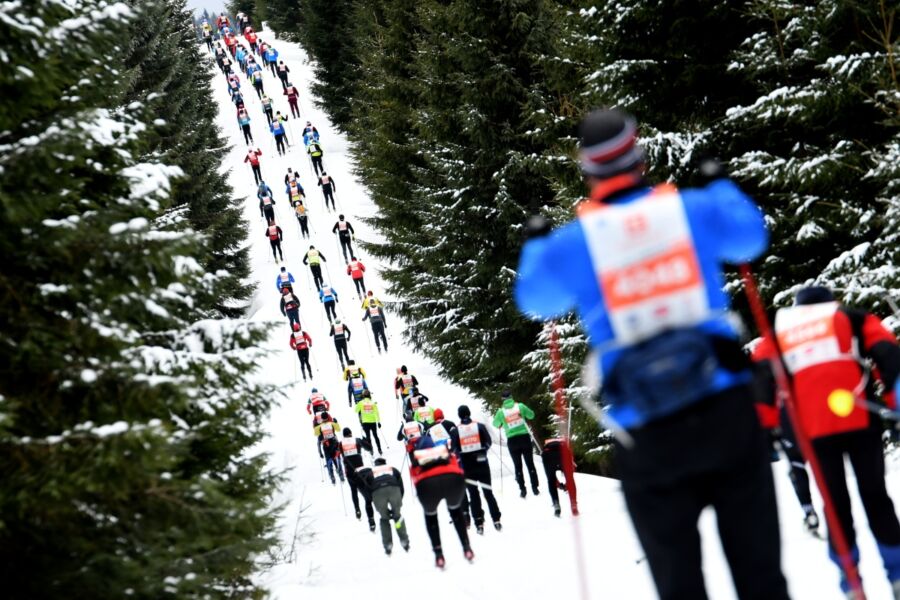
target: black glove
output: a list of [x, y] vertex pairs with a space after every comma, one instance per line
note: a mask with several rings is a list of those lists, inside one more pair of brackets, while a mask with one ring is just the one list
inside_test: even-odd
[[525, 238], [526, 240], [539, 237], [542, 237], [550, 233], [551, 229], [551, 224], [546, 218], [540, 215], [532, 215], [525, 224]]
[[716, 180], [724, 178], [728, 176], [727, 171], [720, 161], [714, 158], [707, 157], [700, 160], [698, 166], [698, 171], [702, 182], [706, 184]]
[[379, 429], [382, 428], [382, 425], [379, 421], [378, 426]]

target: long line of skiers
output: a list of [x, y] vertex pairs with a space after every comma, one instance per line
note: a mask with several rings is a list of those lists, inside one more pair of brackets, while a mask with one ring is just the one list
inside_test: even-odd
[[[662, 600], [706, 597], [696, 519], [706, 505], [716, 509], [720, 535], [739, 598], [788, 599], [781, 563], [777, 510], [769, 461], [784, 451], [807, 529], [816, 534], [820, 525], [805, 464], [811, 463], [828, 517], [828, 553], [840, 569], [842, 590], [853, 600], [865, 598], [857, 566], [859, 556], [844, 468], [845, 455], [854, 468], [859, 493], [895, 598], [900, 599], [900, 523], [885, 485], [881, 419], [897, 422], [896, 396], [900, 389], [900, 345], [875, 315], [840, 305], [830, 289], [815, 285], [798, 290], [794, 307], [779, 309], [771, 332], [761, 302], [749, 295], [763, 339], [748, 357], [726, 312], [730, 301], [721, 289], [721, 263], [753, 260], [766, 250], [768, 239], [762, 214], [716, 162], [701, 166], [706, 187], [680, 190], [671, 185], [649, 187], [644, 177], [645, 159], [637, 145], [637, 121], [618, 110], [592, 112], [581, 125], [579, 162], [591, 191], [574, 222], [554, 231], [541, 217], [529, 221], [515, 288], [516, 304], [532, 319], [551, 319], [578, 309], [598, 353], [596, 368], [603, 374], [606, 425], [617, 433], [616, 464], [629, 512]], [[468, 527], [484, 532], [483, 494], [494, 527], [500, 531], [500, 511], [492, 487], [488, 456], [492, 441], [486, 426], [473, 420], [467, 406], [458, 407], [459, 424], [451, 422], [419, 392], [417, 380], [401, 367], [394, 390], [403, 421], [397, 433], [422, 507], [437, 566], [445, 565], [436, 508], [445, 500], [466, 559], [473, 559]], [[401, 472], [379, 457], [366, 467], [361, 452], [382, 454], [380, 414], [362, 370], [348, 354], [351, 331], [337, 316], [338, 295], [322, 276], [322, 252], [311, 245], [303, 259], [325, 310], [349, 396], [365, 436], [359, 438], [329, 415], [329, 402], [314, 387], [308, 402], [318, 449], [332, 483], [347, 478], [357, 518], [361, 518], [358, 496], [362, 495], [370, 529], [375, 530], [373, 505], [380, 515], [383, 549], [391, 554], [394, 528], [404, 549], [410, 548], [401, 511], [404, 490]], [[298, 93], [275, 49], [257, 38], [245, 16], [238, 25], [250, 49], [243, 47], [223, 14], [215, 25], [228, 50], [206, 41], [228, 83], [246, 141], [254, 141], [231, 57], [258, 94], [279, 155], [289, 150], [285, 116], [275, 111], [263, 88], [262, 73], [267, 66], [280, 81], [294, 118], [299, 118]], [[527, 423], [535, 414], [507, 392], [492, 424], [504, 430], [521, 495], [526, 498], [525, 469], [535, 496], [539, 491], [532, 446], [542, 455], [555, 514], [560, 515], [557, 473], [561, 469], [560, 438], [538, 446]], [[341, 214], [333, 228], [379, 351], [388, 349], [383, 305], [364, 284], [364, 265], [355, 257], [353, 227]], [[301, 328], [293, 275], [283, 266], [276, 281], [304, 378], [313, 376], [308, 354], [313, 340]], [[276, 261], [281, 257], [282, 230], [275, 222], [275, 197], [260, 175], [260, 149], [249, 148], [247, 158], [259, 187], [260, 210]], [[327, 209], [335, 211], [333, 180], [324, 170], [318, 132], [308, 121], [302, 136]], [[297, 172], [289, 170], [283, 182], [305, 239], [310, 225]], [[571, 281], [597, 282], [573, 288]]]

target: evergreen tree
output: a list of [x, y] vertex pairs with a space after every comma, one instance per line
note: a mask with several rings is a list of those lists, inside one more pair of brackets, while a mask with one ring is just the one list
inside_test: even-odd
[[184, 173], [149, 152], [158, 134], [144, 97], [125, 103], [131, 82], [117, 61], [135, 21], [147, 17], [122, 5], [90, 0], [75, 0], [65, 3], [27, 3], [0, 22], [0, 47], [6, 59], [0, 66], [0, 245], [5, 259], [0, 275], [5, 291], [0, 298], [3, 329], [0, 350], [0, 469], [0, 559], [5, 565], [7, 597], [35, 599], [65, 596], [158, 598], [163, 597], [249, 598], [262, 596], [251, 580], [255, 556], [270, 546], [273, 515], [267, 501], [277, 479], [265, 470], [264, 458], [247, 452], [259, 439], [273, 390], [248, 382], [257, 358], [254, 348], [265, 332], [245, 322], [205, 320], [205, 309], [227, 292], [228, 276], [207, 273], [195, 258], [204, 251], [203, 237], [167, 218], [173, 184]]

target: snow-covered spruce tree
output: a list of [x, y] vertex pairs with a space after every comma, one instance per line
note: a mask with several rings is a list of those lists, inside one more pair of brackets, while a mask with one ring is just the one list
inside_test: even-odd
[[205, 271], [194, 257], [206, 251], [200, 236], [159, 217], [169, 208], [170, 179], [182, 173], [148, 156], [145, 139], [152, 126], [143, 102], [121, 103], [127, 82], [112, 58], [123, 54], [132, 13], [126, 4], [90, 0], [27, 3], [0, 22], [0, 45], [5, 59], [0, 66], [0, 248], [3, 252], [0, 348], [0, 556], [7, 598], [55, 598], [70, 594], [92, 598], [163, 597], [249, 598], [262, 596], [250, 580], [254, 555], [269, 547], [273, 517], [266, 502], [275, 482], [262, 457], [249, 455], [272, 397], [270, 390], [246, 382], [255, 358], [254, 344], [265, 334], [245, 322], [204, 320], [206, 307], [223, 291], [228, 279]]
[[728, 110], [714, 132], [715, 144], [728, 149], [732, 170], [768, 213], [773, 242], [769, 257], [760, 267], [764, 292], [777, 303], [789, 302], [791, 288], [815, 280], [844, 290], [844, 300], [886, 313], [891, 312], [882, 295], [894, 291], [900, 281], [897, 271], [900, 200], [900, 166], [900, 87], [897, 72], [898, 35], [893, 28], [897, 5], [879, 0], [863, 3], [832, 0], [816, 3], [760, 1], [750, 5], [756, 31], [744, 39], [729, 68], [754, 82], [755, 97]]
[[459, 0], [453, 2], [420, 4], [422, 30], [415, 66], [422, 102], [415, 112], [416, 143], [423, 163], [417, 173], [411, 212], [423, 226], [412, 236], [399, 240], [407, 254], [403, 266], [387, 275], [396, 290], [402, 291], [399, 308], [410, 324], [408, 338], [441, 365], [450, 377], [480, 396], [496, 402], [498, 388], [508, 384], [525, 402], [544, 389], [541, 376], [520, 372], [522, 357], [533, 348], [540, 326], [521, 317], [510, 296], [525, 220], [556, 196], [553, 182], [572, 169], [567, 141], [575, 116], [566, 112], [567, 99], [578, 79], [564, 63], [558, 62], [556, 4], [540, 0], [482, 3]]
[[252, 288], [247, 282], [249, 266], [245, 244], [246, 230], [239, 208], [221, 166], [226, 147], [217, 129], [215, 105], [209, 101], [212, 71], [205, 67], [208, 56], [205, 46], [199, 45], [190, 26], [191, 16], [184, 0], [155, 0], [130, 3], [143, 14], [130, 25], [128, 51], [123, 54], [125, 76], [129, 81], [125, 101], [151, 96], [150, 109], [164, 117], [165, 125], [155, 128], [148, 142], [148, 154], [159, 156], [163, 162], [180, 167], [185, 176], [174, 182], [168, 219], [207, 235], [207, 250], [199, 260], [206, 269], [230, 279], [221, 296], [213, 299], [214, 304], [202, 308], [235, 318], [242, 313]]
[[258, 0], [258, 10], [265, 15], [266, 24], [270, 30], [276, 33], [278, 38], [293, 42], [297, 42], [306, 45], [305, 38], [308, 12], [307, 5], [307, 0]]

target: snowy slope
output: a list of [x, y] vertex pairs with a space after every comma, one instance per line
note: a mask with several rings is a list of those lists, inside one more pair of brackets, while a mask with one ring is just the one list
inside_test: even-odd
[[[381, 598], [393, 593], [425, 593], [431, 598], [577, 597], [580, 592], [572, 524], [563, 498], [563, 519], [554, 519], [542, 474], [541, 496], [519, 499], [504, 450], [502, 470], [499, 450], [491, 454], [504, 528], [501, 534], [489, 529], [483, 538], [472, 533], [475, 564], [466, 565], [448, 517], [441, 520], [447, 571], [436, 573], [420, 507], [409, 487], [403, 504], [412, 546], [411, 552], [384, 556], [379, 536], [353, 518], [349, 490], [323, 482], [305, 404], [311, 385], [300, 381], [297, 355], [288, 347], [289, 327], [280, 314], [275, 279], [279, 267], [273, 262], [259, 215], [252, 172], [242, 161], [246, 151], [223, 76], [216, 74], [213, 99], [220, 107], [220, 126], [234, 146], [225, 163], [231, 168], [230, 181], [237, 195], [246, 196], [245, 218], [249, 228], [253, 277], [259, 285], [251, 309], [252, 319], [272, 322], [268, 356], [260, 372], [282, 388], [287, 397], [271, 415], [268, 438], [262, 446], [275, 469], [292, 469], [275, 502], [284, 505], [281, 534], [282, 546], [274, 561], [258, 577], [276, 599], [293, 599], [332, 593]], [[293, 82], [301, 92], [302, 121], [291, 121], [289, 139], [294, 145], [286, 158], [276, 156], [259, 102], [248, 83], [241, 80], [256, 143], [262, 150], [262, 173], [276, 195], [278, 221], [284, 230], [286, 265], [298, 281], [294, 288], [301, 300], [301, 321], [312, 337], [316, 386], [327, 395], [338, 422], [360, 431], [346, 398], [346, 389], [327, 330], [327, 321], [301, 262], [308, 245], [300, 240], [299, 228], [284, 197], [282, 181], [288, 167], [299, 170], [308, 199], [314, 243], [329, 260], [331, 282], [340, 293], [342, 317], [352, 328], [351, 356], [367, 371], [369, 384], [379, 404], [390, 449], [385, 452], [389, 463], [399, 467], [404, 454], [394, 438], [400, 422], [392, 391], [395, 368], [405, 363], [420, 381], [423, 392], [454, 421], [459, 403], [469, 403], [477, 413], [477, 401], [441, 377], [438, 369], [401, 342], [402, 321], [389, 312], [390, 354], [375, 355], [366, 339], [368, 330], [331, 230], [337, 216], [326, 212], [298, 135], [306, 119], [321, 131], [325, 167], [336, 180], [338, 205], [363, 240], [377, 237], [360, 219], [376, 209], [355, 179], [347, 142], [315, 107], [308, 93], [313, 75], [304, 52], [296, 45], [280, 42], [274, 44], [291, 70]], [[615, 481], [579, 474], [580, 528], [585, 548], [588, 594], [591, 598], [655, 598], [654, 588]], [[828, 561], [825, 544], [802, 531], [801, 516], [782, 463], [774, 465], [781, 509], [785, 566], [794, 599], [838, 600], [837, 572]], [[702, 518], [706, 580], [712, 599], [732, 599], [735, 595], [715, 532], [715, 516], [707, 511]], [[872, 600], [889, 597], [874, 542], [866, 530], [860, 536], [863, 576]], [[376, 260], [358, 251], [367, 268], [366, 285], [384, 299]], [[280, 112], [290, 114], [278, 80], [267, 71], [265, 85]], [[890, 486], [900, 498], [900, 485], [895, 477]], [[862, 510], [858, 507], [857, 521], [865, 530]]]

